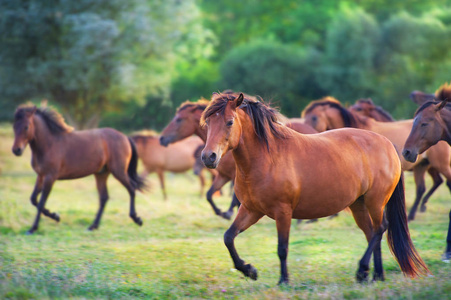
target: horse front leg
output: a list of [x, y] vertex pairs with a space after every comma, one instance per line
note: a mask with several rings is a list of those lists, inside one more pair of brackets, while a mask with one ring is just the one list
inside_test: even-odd
[[447, 236], [447, 246], [445, 252], [443, 256], [443, 261], [446, 262], [450, 262], [451, 258], [451, 211], [450, 209], [449, 218], [449, 224]]
[[289, 284], [289, 279], [287, 265], [288, 248], [290, 228], [291, 226], [292, 212], [291, 207], [284, 210], [279, 213], [275, 218], [278, 235], [278, 254], [280, 261], [280, 273], [281, 271], [280, 279], [278, 283], [279, 285], [284, 284]]
[[425, 164], [421, 163], [413, 169], [416, 188], [416, 197], [413, 206], [412, 206], [408, 215], [408, 220], [411, 221], [415, 219], [416, 212], [419, 204], [420, 204], [421, 199], [426, 189], [425, 186], [425, 181], [424, 176], [426, 172], [429, 167], [428, 164]]
[[[28, 230], [27, 234], [31, 234], [35, 232], [38, 228], [39, 223], [40, 219], [41, 213], [44, 213], [45, 209], [45, 204], [47, 199], [49, 195], [55, 180], [54, 178], [50, 176], [46, 176], [43, 180], [43, 184], [41, 197], [38, 205], [37, 206], [37, 215], [33, 224], [29, 231]], [[59, 222], [59, 218], [58, 216], [58, 220]], [[51, 212], [46, 211], [49, 213]]]
[[[43, 176], [38, 175], [35, 185], [34, 189], [30, 198], [31, 202], [33, 206], [38, 207], [38, 202], [37, 200], [39, 195], [42, 191], [43, 183]], [[42, 214], [58, 222], [60, 221], [60, 218], [58, 214], [50, 212], [48, 209], [44, 208], [43, 207]]]
[[229, 208], [226, 212], [222, 213], [222, 216], [227, 219], [230, 219], [233, 214], [233, 211], [235, 206], [239, 207], [240, 206], [240, 202], [236, 196], [235, 192], [234, 194], [233, 192], [232, 200]]
[[257, 222], [264, 214], [246, 209], [244, 205], [241, 205], [239, 209], [236, 217], [229, 229], [225, 232], [224, 237], [224, 242], [229, 251], [231, 257], [233, 261], [235, 268], [243, 273], [245, 276], [255, 280], [257, 279], [257, 270], [250, 264], [246, 264], [239, 256], [237, 252], [234, 244], [234, 240], [237, 235], [245, 230]]

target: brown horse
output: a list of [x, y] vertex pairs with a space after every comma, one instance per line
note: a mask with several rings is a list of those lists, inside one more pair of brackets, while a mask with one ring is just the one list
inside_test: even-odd
[[[113, 129], [108, 128], [79, 131], [73, 131], [71, 127], [67, 126], [61, 116], [55, 110], [38, 108], [28, 105], [18, 106], [14, 116], [14, 127], [15, 138], [12, 150], [16, 156], [22, 155], [24, 148], [29, 144], [32, 151], [32, 167], [38, 176], [31, 198], [32, 204], [37, 207], [37, 216], [28, 234], [31, 234], [38, 229], [41, 213], [57, 222], [61, 221], [59, 215], [51, 212], [45, 208], [45, 204], [53, 185], [56, 180], [71, 179], [79, 178], [94, 174], [100, 199], [100, 206], [95, 219], [89, 230], [97, 229], [106, 203], [109, 197], [106, 183], [110, 172], [127, 189], [130, 195], [130, 216], [136, 224], [142, 226], [142, 219], [137, 216], [135, 208], [135, 190], [143, 188], [143, 182], [136, 172], [138, 158], [134, 144], [123, 134]], [[36, 198], [42, 193], [39, 203]]]
[[[142, 162], [145, 170], [141, 177], [144, 178], [149, 174], [155, 172], [157, 173], [164, 199], [168, 199], [166, 194], [164, 172], [183, 173], [192, 169], [195, 164], [195, 160], [194, 153], [197, 148], [204, 145], [203, 141], [197, 137], [191, 137], [177, 143], [172, 144], [168, 147], [161, 146], [159, 142], [159, 136], [152, 132], [150, 133], [143, 132], [130, 137], [135, 143], [138, 155]], [[203, 195], [203, 192], [205, 184], [205, 179], [202, 173], [198, 174], [201, 185], [200, 195]]]
[[[436, 94], [436, 98], [442, 101], [434, 101], [426, 102], [419, 108], [415, 114], [413, 127], [403, 149], [403, 155], [406, 160], [413, 162], [417, 159], [418, 155], [422, 153], [440, 141], [444, 141], [451, 145], [451, 106], [448, 102], [451, 98], [451, 85], [443, 85]], [[449, 216], [450, 220], [447, 237], [447, 247], [444, 254], [443, 259], [449, 262], [451, 259], [451, 210]]]
[[[363, 117], [353, 113], [341, 105], [339, 101], [331, 97], [326, 98], [312, 102], [302, 113], [306, 119], [306, 123], [310, 125], [319, 131], [323, 131], [327, 129], [333, 129], [347, 127], [354, 127], [369, 130], [381, 134], [389, 139], [395, 146], [397, 150], [401, 150], [412, 127], [413, 120], [408, 120], [393, 122], [379, 122], [367, 117]], [[401, 159], [402, 165], [402, 169], [406, 171], [410, 170], [414, 172], [414, 176], [416, 187], [416, 198], [408, 217], [409, 221], [414, 219], [420, 201], [425, 191], [425, 185], [424, 176], [429, 167], [432, 167], [447, 178], [451, 182], [451, 169], [450, 165], [451, 149], [446, 143], [442, 142], [428, 150], [423, 158], [414, 164], [407, 161], [403, 158], [400, 152], [398, 153]]]
[[[349, 111], [358, 115], [369, 117], [381, 122], [393, 122], [395, 121], [391, 115], [382, 108], [380, 106], [376, 106], [370, 98], [366, 99], [360, 99], [356, 101], [356, 103], [349, 107]], [[427, 208], [426, 204], [432, 195], [443, 182], [443, 180], [440, 175], [439, 171], [432, 167], [430, 167], [426, 170], [433, 180], [433, 185], [426, 193], [422, 199], [420, 209], [421, 212], [425, 212]], [[419, 104], [420, 98], [425, 99], [431, 95], [425, 93], [421, 98], [418, 94], [422, 92], [413, 92], [411, 95], [412, 99], [415, 99]], [[413, 205], [409, 213], [410, 218], [414, 220], [418, 203]], [[419, 180], [417, 188], [420, 192], [426, 189], [424, 180]], [[421, 198], [421, 195], [417, 195], [418, 202]], [[434, 99], [435, 99], [435, 95], [432, 95]], [[424, 160], [423, 163], [427, 163]], [[416, 177], [419, 175], [413, 175]], [[423, 96], [425, 95], [429, 95], [429, 96]], [[448, 185], [451, 185], [449, 182]]]
[[329, 216], [349, 207], [358, 225], [364, 233], [369, 244], [359, 264], [357, 279], [362, 281], [367, 279], [370, 259], [373, 252], [375, 265], [374, 280], [384, 280], [380, 242], [384, 231], [388, 228], [388, 243], [404, 273], [413, 277], [420, 273], [428, 272], [427, 267], [416, 252], [409, 235], [405, 210], [404, 190], [400, 160], [391, 142], [381, 135], [368, 131], [353, 129], [344, 129], [319, 134], [305, 135], [296, 132], [279, 123], [277, 111], [261, 102], [229, 94], [212, 96], [212, 101], [204, 112], [202, 121], [208, 129], [207, 142], [202, 154], [202, 159], [207, 167], [216, 168], [224, 156], [231, 150], [237, 166], [235, 191], [242, 204], [233, 223], [223, 237], [236, 268], [249, 278], [257, 279], [257, 271], [252, 265], [246, 264], [239, 256], [234, 245], [234, 238], [266, 215], [275, 220], [278, 234], [278, 254], [281, 264], [281, 275], [279, 283], [288, 283], [287, 261], [289, 233], [292, 218], [308, 219]]

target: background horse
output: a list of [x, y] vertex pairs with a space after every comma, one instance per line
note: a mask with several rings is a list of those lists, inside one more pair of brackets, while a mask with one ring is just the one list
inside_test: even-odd
[[[281, 275], [279, 283], [288, 283], [287, 263], [289, 232], [292, 218], [308, 219], [322, 217], [334, 214], [347, 207], [351, 209], [356, 222], [365, 234], [369, 243], [364, 255], [360, 261], [357, 276], [358, 281], [367, 280], [371, 255], [374, 250], [375, 280], [384, 280], [380, 243], [384, 231], [388, 228], [388, 243], [404, 273], [411, 276], [428, 271], [424, 263], [416, 252], [409, 235], [405, 211], [404, 190], [400, 160], [391, 142], [381, 135], [368, 131], [352, 129], [346, 129], [314, 135], [302, 135], [280, 124], [277, 112], [261, 102], [239, 96], [226, 95], [214, 95], [211, 102], [204, 112], [202, 121], [208, 128], [208, 137], [201, 157], [208, 168], [216, 168], [224, 156], [231, 150], [237, 166], [237, 175], [235, 181], [235, 191], [242, 204], [233, 223], [224, 235], [224, 240], [236, 268], [249, 278], [257, 279], [257, 271], [252, 265], [244, 263], [235, 249], [234, 240], [236, 236], [254, 224], [265, 215], [275, 220], [278, 234], [278, 253], [281, 264]], [[387, 219], [388, 223], [384, 219], [384, 207]]]
[[[417, 159], [418, 155], [422, 153], [440, 141], [444, 141], [451, 145], [451, 105], [446, 102], [451, 100], [451, 85], [443, 85], [436, 94], [437, 98], [442, 102], [436, 101], [425, 102], [417, 111], [415, 115], [413, 127], [405, 144], [402, 153], [406, 160], [413, 162]], [[449, 216], [450, 220], [447, 237], [447, 246], [443, 258], [444, 260], [449, 262], [451, 259], [451, 210]]]
[[[365, 99], [360, 99], [356, 101], [356, 103], [349, 107], [349, 111], [358, 115], [366, 117], [369, 117], [381, 122], [393, 122], [395, 121], [391, 115], [380, 106], [376, 106], [370, 98]], [[429, 199], [436, 190], [443, 182], [443, 180], [440, 175], [439, 171], [432, 167], [430, 167], [426, 170], [433, 180], [433, 185], [426, 193], [422, 199], [420, 209], [421, 212], [426, 212], [426, 205]], [[416, 205], [414, 204], [411, 209], [409, 214], [410, 218], [414, 218], [418, 204]], [[418, 188], [420, 191], [426, 188], [424, 180], [419, 179]], [[419, 101], [418, 93], [422, 92], [413, 92], [411, 95], [411, 98], [414, 93], [417, 93], [416, 101]], [[417, 200], [420, 200], [421, 196], [417, 195]], [[422, 175], [420, 174], [414, 176], [416, 177]], [[426, 161], [421, 162], [426, 164]], [[431, 95], [435, 98], [434, 94]], [[425, 99], [427, 97], [422, 97]]]
[[[131, 139], [135, 142], [138, 155], [142, 162], [145, 170], [140, 176], [144, 178], [149, 174], [155, 172], [157, 173], [164, 199], [167, 199], [167, 195], [165, 187], [165, 183], [164, 172], [183, 173], [192, 169], [195, 164], [195, 160], [194, 153], [197, 148], [204, 145], [203, 141], [197, 137], [191, 137], [177, 143], [172, 144], [168, 147], [161, 146], [159, 142], [159, 136], [152, 132], [143, 132], [143, 133], [132, 135]], [[205, 179], [201, 171], [198, 175], [201, 183], [200, 195], [203, 195]]]
[[[32, 153], [32, 166], [38, 177], [31, 197], [31, 201], [38, 211], [34, 223], [28, 233], [30, 234], [37, 230], [41, 213], [57, 222], [61, 221], [59, 215], [51, 212], [44, 207], [55, 180], [79, 178], [94, 174], [100, 199], [100, 206], [95, 219], [89, 230], [97, 229], [105, 206], [108, 199], [108, 194], [106, 182], [110, 172], [127, 189], [130, 195], [130, 216], [136, 224], [142, 226], [142, 220], [137, 216], [135, 208], [135, 190], [143, 187], [143, 182], [136, 172], [138, 158], [134, 144], [123, 134], [113, 129], [108, 128], [79, 131], [73, 131], [71, 127], [67, 126], [60, 114], [53, 110], [27, 105], [17, 107], [14, 117], [14, 131], [15, 137], [12, 149], [13, 153], [18, 156], [22, 155], [25, 148], [29, 143]], [[36, 198], [42, 193], [39, 203]]]
[[[333, 129], [347, 127], [354, 127], [369, 130], [383, 135], [389, 139], [395, 146], [399, 152], [402, 148], [412, 127], [413, 120], [408, 120], [392, 122], [379, 122], [371, 118], [360, 116], [344, 108], [339, 101], [331, 97], [327, 97], [320, 100], [314, 101], [307, 106], [302, 113], [306, 120], [306, 122], [319, 131], [323, 131], [327, 129]], [[441, 174], [443, 174], [448, 181], [451, 181], [451, 171], [450, 164], [451, 150], [449, 146], [442, 142], [428, 150], [423, 158], [414, 164], [407, 161], [398, 153], [401, 159], [403, 171], [411, 170], [414, 172], [414, 176], [416, 187], [416, 197], [408, 217], [409, 220], [414, 220], [418, 206], [425, 191], [425, 183], [424, 176], [429, 167], [431, 166]]]

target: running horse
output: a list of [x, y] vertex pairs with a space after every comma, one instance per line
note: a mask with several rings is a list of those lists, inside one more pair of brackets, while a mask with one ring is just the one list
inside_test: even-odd
[[[392, 116], [380, 106], [376, 106], [370, 98], [363, 98], [358, 100], [348, 108], [350, 112], [365, 117], [369, 117], [380, 122], [395, 122]], [[433, 184], [432, 186], [422, 199], [420, 208], [420, 212], [425, 212], [427, 208], [426, 204], [432, 195], [443, 182], [439, 171], [432, 167], [430, 167], [426, 170], [433, 180]], [[429, 99], [435, 99], [435, 95], [427, 94], [417, 91], [413, 91], [410, 96], [415, 103], [420, 104]], [[414, 219], [419, 202], [421, 198], [421, 195], [417, 195], [416, 205], [413, 205], [409, 213], [410, 218]], [[421, 194], [424, 193], [426, 188], [424, 180], [418, 179], [417, 191]], [[422, 174], [414, 175], [415, 179]], [[451, 184], [451, 182], [447, 182], [448, 186]], [[414, 173], [415, 173], [417, 169], [413, 169]], [[425, 164], [426, 160], [422, 163]]]
[[414, 220], [418, 206], [425, 191], [425, 181], [424, 177], [427, 170], [432, 167], [445, 177], [449, 181], [451, 180], [450, 153], [451, 149], [446, 143], [442, 142], [428, 150], [425, 154], [423, 158], [415, 163], [408, 162], [402, 157], [401, 150], [405, 142], [412, 127], [413, 120], [407, 120], [392, 122], [379, 122], [371, 118], [358, 115], [343, 107], [339, 101], [332, 97], [327, 97], [311, 102], [304, 110], [302, 114], [305, 118], [307, 123], [319, 131], [347, 127], [351, 127], [369, 130], [380, 134], [386, 137], [395, 145], [402, 164], [403, 171], [413, 171], [416, 188], [416, 198], [408, 216], [408, 220]]
[[291, 218], [308, 219], [329, 216], [349, 207], [356, 222], [367, 238], [368, 246], [360, 262], [356, 276], [358, 281], [367, 281], [371, 256], [374, 251], [374, 280], [384, 280], [381, 252], [381, 239], [384, 232], [388, 230], [388, 244], [404, 273], [412, 277], [429, 272], [426, 266], [416, 251], [410, 238], [405, 211], [404, 187], [400, 160], [391, 142], [381, 135], [368, 131], [353, 129], [343, 129], [319, 134], [307, 135], [298, 133], [281, 124], [276, 110], [259, 101], [240, 95], [216, 94], [204, 112], [201, 120], [208, 130], [206, 144], [201, 158], [207, 167], [216, 168], [227, 153], [232, 152], [236, 165], [235, 192], [241, 203], [236, 218], [223, 237], [236, 269], [256, 281], [258, 272], [251, 264], [247, 264], [239, 257], [234, 244], [235, 237], [266, 215], [275, 220], [278, 234], [278, 254], [281, 265], [280, 284], [288, 283], [287, 259]]
[[[451, 100], [451, 85], [444, 84], [436, 93], [436, 98], [440, 101], [429, 101], [420, 106], [416, 112], [412, 129], [405, 143], [402, 153], [405, 159], [411, 162], [416, 162], [418, 155], [422, 153], [440, 141], [444, 141], [451, 145], [451, 105], [447, 102]], [[443, 258], [444, 260], [449, 262], [451, 259], [451, 210], [449, 216], [450, 221], [449, 224], [447, 238], [447, 246]]]
[[[37, 215], [31, 229], [26, 233], [31, 234], [38, 229], [41, 213], [59, 223], [60, 219], [58, 214], [50, 212], [45, 206], [46, 201], [56, 180], [71, 179], [79, 178], [94, 174], [100, 199], [100, 206], [94, 221], [88, 230], [97, 229], [107, 201], [109, 197], [107, 189], [107, 179], [110, 173], [126, 188], [130, 196], [130, 216], [136, 224], [142, 226], [142, 220], [137, 215], [135, 208], [135, 190], [140, 190], [145, 186], [142, 180], [136, 173], [138, 158], [134, 143], [123, 134], [113, 129], [109, 128], [75, 131], [65, 123], [61, 115], [49, 108], [38, 108], [32, 105], [23, 105], [18, 107], [15, 113], [13, 126], [15, 137], [12, 152], [17, 156], [22, 155], [25, 148], [29, 143], [32, 153], [32, 166], [37, 175], [37, 179], [31, 197], [31, 203], [37, 207]], [[36, 200], [41, 193], [39, 204]]]

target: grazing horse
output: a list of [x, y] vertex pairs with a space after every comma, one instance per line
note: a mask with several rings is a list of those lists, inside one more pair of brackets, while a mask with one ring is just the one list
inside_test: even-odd
[[[165, 200], [167, 199], [167, 195], [165, 187], [165, 183], [164, 172], [183, 173], [192, 169], [195, 164], [195, 160], [194, 153], [197, 148], [204, 145], [203, 141], [197, 137], [191, 137], [177, 143], [172, 144], [168, 147], [161, 146], [159, 142], [159, 136], [152, 132], [143, 132], [138, 134], [133, 135], [130, 137], [136, 145], [137, 153], [143, 164], [145, 170], [141, 177], [144, 178], [149, 174], [155, 172], [157, 173], [159, 179], [162, 192]], [[201, 185], [200, 195], [203, 195], [203, 192], [205, 184], [205, 179], [202, 173], [198, 173]]]
[[[392, 116], [381, 107], [374, 104], [370, 98], [366, 99], [360, 99], [356, 101], [356, 103], [349, 107], [349, 111], [358, 115], [366, 117], [371, 117], [377, 121], [384, 122], [393, 122], [395, 121]], [[439, 171], [432, 167], [430, 167], [426, 170], [433, 180], [433, 184], [432, 186], [422, 199], [420, 209], [421, 212], [426, 212], [426, 205], [429, 199], [432, 195], [443, 182], [443, 180], [440, 175]], [[413, 219], [415, 215], [418, 204], [417, 205], [413, 205], [408, 215]], [[419, 92], [413, 92], [411, 95], [412, 99], [417, 99], [414, 101], [420, 101]], [[424, 180], [421, 182], [419, 182], [418, 188], [420, 191], [426, 188]], [[422, 98], [427, 99], [424, 95], [431, 95], [422, 93], [423, 94]], [[421, 199], [417, 196], [418, 201]], [[435, 99], [435, 95], [432, 95], [434, 99]], [[419, 175], [414, 175], [415, 178]], [[427, 163], [424, 160], [423, 163]]]
[[[373, 131], [387, 137], [395, 146], [398, 151], [401, 151], [402, 148], [412, 127], [413, 120], [408, 120], [392, 122], [379, 122], [371, 118], [361, 116], [350, 111], [341, 105], [339, 101], [331, 97], [327, 97], [320, 100], [311, 102], [304, 110], [302, 114], [306, 119], [306, 123], [310, 125], [319, 131], [323, 131], [327, 129], [333, 129], [347, 127], [353, 127]], [[444, 175], [447, 180], [451, 182], [451, 169], [450, 165], [451, 151], [450, 147], [442, 142], [427, 151], [422, 159], [415, 163], [410, 163], [403, 158], [401, 152], [398, 153], [401, 160], [403, 171], [413, 171], [416, 187], [416, 197], [412, 208], [407, 219], [413, 220], [422, 197], [425, 192], [425, 181], [424, 176], [429, 167], [432, 167], [440, 173]]]
[[[422, 153], [440, 141], [444, 141], [451, 145], [451, 106], [448, 102], [451, 98], [451, 85], [443, 85], [436, 94], [437, 98], [442, 101], [432, 101], [426, 102], [417, 110], [415, 114], [413, 126], [409, 136], [406, 141], [402, 153], [406, 160], [412, 162], [416, 161], [418, 155]], [[443, 258], [444, 260], [449, 262], [451, 259], [451, 210], [449, 216], [450, 220], [447, 237], [447, 246]]]
[[202, 123], [208, 128], [207, 141], [201, 157], [208, 168], [215, 168], [230, 150], [236, 162], [235, 192], [242, 204], [234, 221], [223, 237], [236, 269], [252, 279], [257, 279], [257, 270], [251, 265], [246, 263], [239, 257], [234, 244], [235, 237], [266, 215], [275, 220], [278, 234], [278, 254], [281, 265], [280, 284], [288, 282], [287, 259], [291, 218], [308, 219], [329, 216], [349, 207], [357, 224], [367, 237], [368, 247], [360, 261], [356, 276], [359, 281], [368, 280], [369, 262], [374, 251], [374, 280], [384, 280], [380, 244], [383, 233], [388, 229], [388, 243], [403, 272], [412, 277], [429, 271], [417, 253], [410, 238], [405, 211], [404, 190], [400, 160], [391, 142], [383, 136], [369, 131], [353, 129], [343, 129], [319, 134], [307, 135], [298, 133], [281, 124], [276, 111], [262, 102], [241, 95], [216, 94], [202, 115]]
[[[127, 189], [130, 195], [130, 216], [136, 224], [142, 226], [142, 219], [137, 216], [135, 208], [135, 189], [139, 190], [145, 185], [136, 172], [138, 156], [133, 142], [123, 134], [111, 128], [75, 131], [65, 123], [61, 115], [55, 111], [47, 108], [39, 108], [29, 105], [22, 105], [17, 108], [14, 117], [14, 129], [15, 137], [12, 152], [17, 156], [21, 156], [28, 143], [32, 152], [32, 167], [38, 176], [31, 198], [31, 203], [37, 207], [37, 214], [34, 223], [27, 234], [31, 234], [37, 230], [41, 213], [57, 222], [61, 221], [59, 215], [51, 212], [45, 208], [45, 204], [53, 185], [56, 180], [71, 179], [79, 178], [94, 174], [100, 199], [100, 206], [95, 219], [89, 230], [93, 230], [98, 228], [104, 208], [109, 197], [106, 183], [110, 172]], [[36, 198], [42, 193], [39, 203]]]

